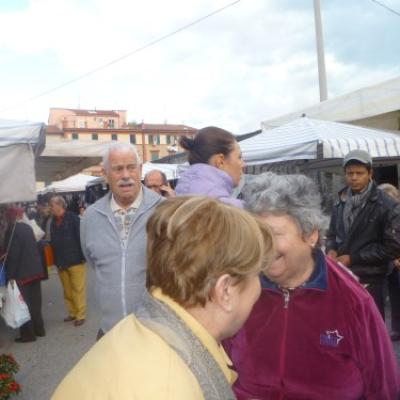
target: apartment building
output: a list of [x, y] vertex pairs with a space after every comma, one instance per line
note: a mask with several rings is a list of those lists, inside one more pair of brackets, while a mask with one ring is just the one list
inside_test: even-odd
[[153, 161], [166, 156], [182, 151], [178, 143], [179, 137], [184, 136], [194, 137], [197, 131], [196, 129], [185, 125], [159, 124], [149, 124], [145, 123], [133, 124], [128, 124], [126, 110], [92, 110], [51, 108], [50, 111], [46, 135], [47, 140], [65, 140], [90, 141], [115, 141], [128, 142], [136, 145], [143, 161]]

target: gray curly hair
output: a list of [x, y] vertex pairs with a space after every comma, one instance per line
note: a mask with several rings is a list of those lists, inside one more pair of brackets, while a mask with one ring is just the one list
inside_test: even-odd
[[309, 236], [316, 228], [321, 234], [326, 228], [328, 223], [328, 219], [323, 213], [321, 207], [321, 197], [316, 184], [311, 179], [304, 175], [277, 175], [271, 172], [269, 172], [250, 178], [243, 189], [243, 197], [249, 211], [260, 215], [266, 213], [290, 215], [298, 224], [304, 236]]

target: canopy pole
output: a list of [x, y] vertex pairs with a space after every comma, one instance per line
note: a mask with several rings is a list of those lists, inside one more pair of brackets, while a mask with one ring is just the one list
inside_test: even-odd
[[314, 16], [315, 20], [316, 40], [317, 48], [318, 64], [319, 84], [320, 98], [320, 102], [327, 100], [328, 97], [327, 92], [327, 83], [324, 52], [323, 38], [322, 25], [320, 4], [320, 0], [314, 0]]

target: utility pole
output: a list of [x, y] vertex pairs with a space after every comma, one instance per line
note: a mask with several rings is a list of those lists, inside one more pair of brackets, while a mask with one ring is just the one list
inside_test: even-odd
[[327, 100], [328, 96], [327, 95], [327, 84], [325, 62], [324, 51], [322, 26], [321, 15], [320, 0], [314, 0], [314, 12], [315, 20], [316, 42], [317, 46], [318, 66], [319, 82], [320, 100], [321, 102]]

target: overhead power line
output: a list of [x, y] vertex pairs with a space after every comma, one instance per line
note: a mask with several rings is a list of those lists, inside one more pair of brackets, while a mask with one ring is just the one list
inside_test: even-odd
[[400, 12], [397, 11], [384, 4], [379, 1], [375, 0], [370, 0], [373, 2], [382, 7], [398, 16], [400, 16]]
[[239, 3], [242, 0], [236, 0], [228, 4], [181, 27], [165, 35], [129, 52], [107, 63], [93, 69], [87, 72], [50, 89], [44, 91], [25, 100], [14, 105], [0, 110], [1, 113], [30, 102], [60, 89], [64, 87], [86, 78], [123, 60], [134, 55], [155, 45], [183, 31], [188, 29], [221, 12]]

